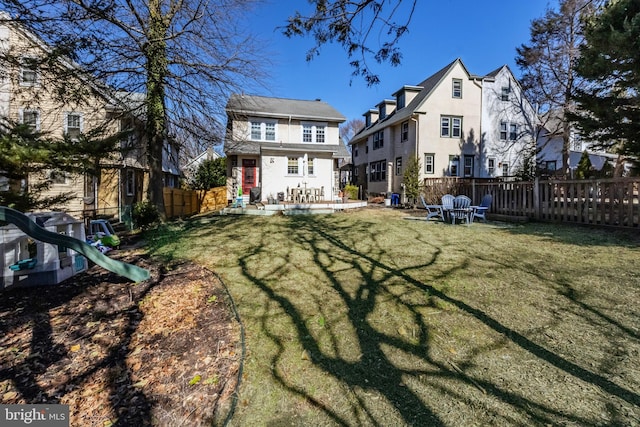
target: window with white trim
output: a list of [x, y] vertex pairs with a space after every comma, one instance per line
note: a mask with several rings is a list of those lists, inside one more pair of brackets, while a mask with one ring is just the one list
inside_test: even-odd
[[458, 176], [458, 174], [459, 156], [451, 155], [449, 157], [449, 175], [452, 176]]
[[504, 141], [507, 140], [508, 130], [508, 123], [503, 121], [503, 122], [500, 123], [500, 140]]
[[251, 120], [250, 124], [251, 136], [250, 134], [251, 140], [258, 141], [268, 141], [275, 142], [277, 138], [277, 120]]
[[288, 157], [287, 163], [287, 174], [292, 175], [299, 175], [299, 159], [295, 157]]
[[406, 97], [405, 92], [403, 91], [398, 94], [396, 98], [397, 110], [401, 109], [405, 107]]
[[384, 130], [380, 130], [380, 131], [374, 133], [373, 136], [373, 149], [375, 150], [383, 147], [384, 145]]
[[64, 125], [64, 132], [69, 138], [76, 141], [82, 132], [82, 128], [83, 122], [81, 113], [66, 113]]
[[403, 142], [408, 141], [409, 137], [409, 123], [410, 122], [406, 121], [401, 124], [401, 142]]
[[326, 125], [319, 123], [302, 123], [302, 143], [325, 143], [326, 139]]
[[452, 97], [454, 98], [461, 99], [462, 97], [462, 80], [460, 79], [452, 79]]
[[424, 173], [427, 174], [434, 174], [435, 172], [435, 154], [433, 153], [425, 153], [424, 156]]
[[40, 131], [40, 114], [38, 110], [21, 110], [21, 122], [26, 125], [30, 127], [32, 131]]
[[36, 59], [31, 57], [21, 57], [20, 78], [19, 82], [21, 86], [34, 86], [39, 83], [39, 79], [37, 63]]
[[125, 182], [126, 194], [128, 196], [133, 196], [135, 193], [135, 171], [132, 169], [127, 169]]
[[382, 181], [386, 181], [386, 160], [380, 160], [382, 161], [374, 162], [370, 163], [370, 182]]
[[456, 138], [460, 138], [462, 134], [461, 135], [462, 123], [462, 117], [450, 116], [441, 116], [441, 137]]
[[518, 135], [518, 125], [513, 123], [509, 125], [509, 140], [514, 141], [518, 139], [517, 137]]
[[502, 176], [509, 176], [509, 163], [507, 162], [503, 162], [502, 165]]
[[398, 176], [402, 175], [402, 159], [401, 157], [397, 157], [395, 162], [396, 176]]
[[310, 176], [314, 175], [314, 159], [312, 158], [308, 158], [307, 163], [307, 172], [309, 176]]
[[489, 176], [494, 176], [495, 172], [495, 168], [496, 162], [495, 164], [496, 159], [494, 158], [488, 158], [487, 161], [487, 172]]
[[501, 88], [501, 101], [507, 101], [509, 100], [510, 88], [507, 86]]

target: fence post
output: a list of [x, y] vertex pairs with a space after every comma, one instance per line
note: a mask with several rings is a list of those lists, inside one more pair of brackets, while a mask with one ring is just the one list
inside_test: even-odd
[[539, 221], [540, 217], [540, 210], [541, 202], [540, 204], [539, 178], [535, 176], [534, 180], [533, 191], [534, 215], [534, 219]]

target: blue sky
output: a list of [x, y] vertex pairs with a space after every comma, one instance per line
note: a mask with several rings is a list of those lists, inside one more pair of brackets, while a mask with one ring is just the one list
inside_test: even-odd
[[402, 64], [397, 67], [375, 64], [374, 70], [380, 77], [382, 83], [370, 88], [360, 77], [352, 77], [348, 58], [340, 46], [329, 45], [322, 48], [320, 56], [307, 63], [305, 57], [307, 50], [313, 46], [313, 39], [299, 37], [288, 40], [277, 27], [286, 25], [286, 19], [298, 7], [302, 12], [310, 6], [306, 0], [267, 0], [248, 16], [250, 26], [264, 42], [272, 62], [268, 70], [270, 77], [267, 84], [268, 88], [255, 90], [253, 94], [299, 99], [322, 99], [340, 111], [347, 119], [362, 118], [362, 114], [406, 84], [417, 84], [459, 56], [472, 74], [486, 74], [506, 63], [518, 77], [521, 72], [515, 64], [516, 47], [529, 41], [530, 24], [532, 20], [543, 16], [548, 6], [556, 8], [557, 0], [420, 0], [409, 28], [400, 45], [403, 56]]

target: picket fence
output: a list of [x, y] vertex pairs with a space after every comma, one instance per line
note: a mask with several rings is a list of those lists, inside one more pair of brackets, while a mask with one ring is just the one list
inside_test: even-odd
[[[536, 180], [531, 182], [507, 181], [460, 180], [455, 183], [455, 192], [470, 196], [475, 204], [479, 203], [484, 194], [490, 194], [494, 197], [490, 211], [495, 215], [513, 218], [523, 218], [541, 221], [563, 222], [592, 225], [601, 225], [631, 228], [640, 228], [640, 203], [639, 198], [640, 178], [618, 178], [614, 179], [582, 180]], [[437, 180], [424, 181], [426, 186], [437, 185]]]

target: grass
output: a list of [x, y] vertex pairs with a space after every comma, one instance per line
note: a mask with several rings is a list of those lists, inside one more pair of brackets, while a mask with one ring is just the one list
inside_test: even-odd
[[461, 226], [405, 220], [405, 212], [386, 209], [366, 209], [356, 212], [322, 216], [257, 217], [216, 216], [169, 224], [149, 234], [150, 254], [168, 259], [190, 259], [219, 273], [232, 294], [247, 329], [248, 356], [234, 425], [499, 425], [564, 424], [569, 425], [640, 424], [640, 375], [636, 364], [640, 351], [640, 319], [637, 305], [640, 295], [638, 235], [542, 224], [517, 225], [492, 223]]

